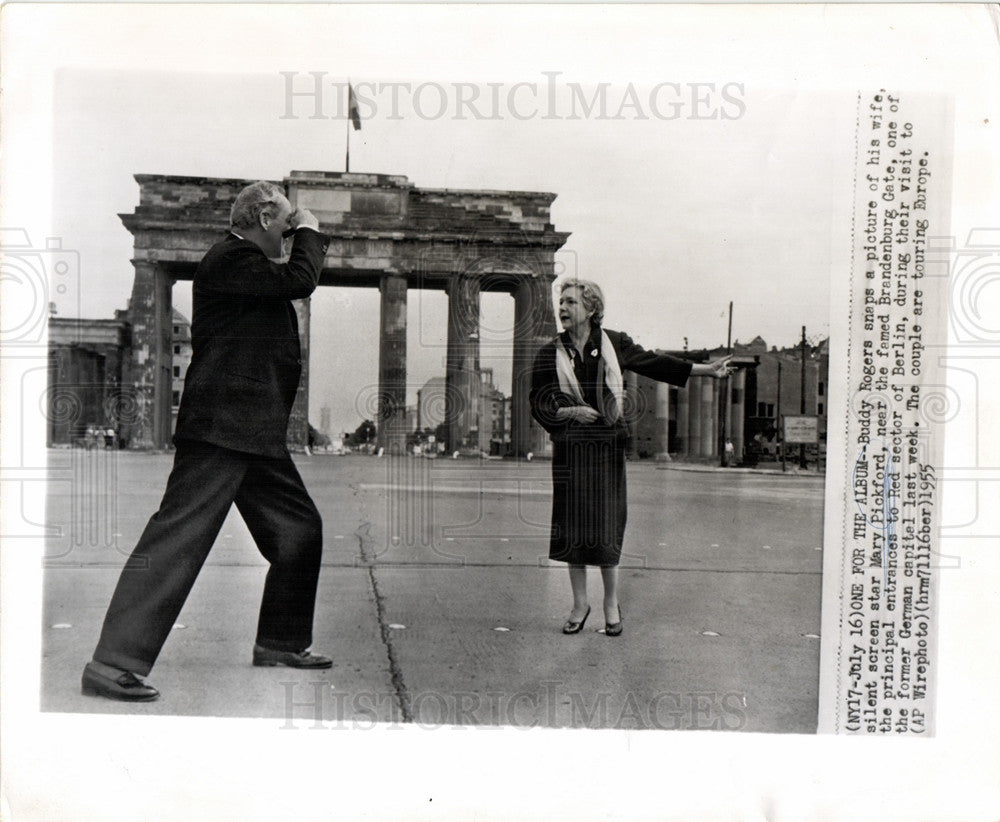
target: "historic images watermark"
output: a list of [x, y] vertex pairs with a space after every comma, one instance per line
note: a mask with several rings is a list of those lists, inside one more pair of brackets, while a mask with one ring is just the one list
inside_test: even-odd
[[708, 691], [658, 692], [647, 698], [628, 692], [607, 692], [585, 693], [564, 689], [561, 682], [542, 682], [540, 690], [502, 691], [424, 691], [408, 695], [406, 711], [401, 708], [398, 694], [390, 691], [337, 692], [327, 680], [307, 682], [283, 682], [285, 704], [282, 730], [359, 730], [410, 725], [426, 730], [508, 726], [523, 729], [538, 727], [560, 727], [641, 730], [742, 730], [747, 724], [748, 712], [745, 693]]
[[541, 81], [499, 82], [353, 82], [331, 79], [327, 71], [280, 71], [284, 81], [283, 107], [278, 119], [345, 119], [349, 114], [352, 94], [360, 122], [383, 116], [390, 121], [413, 117], [424, 120], [609, 120], [735, 120], [743, 117], [747, 109], [743, 82], [686, 82], [664, 81], [648, 85], [629, 82], [624, 85], [601, 82], [590, 84], [561, 80], [562, 71], [543, 71]]

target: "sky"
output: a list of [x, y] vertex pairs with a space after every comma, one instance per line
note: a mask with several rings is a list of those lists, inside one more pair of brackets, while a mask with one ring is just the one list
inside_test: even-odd
[[[498, 66], [493, 80], [467, 80], [459, 71], [443, 78], [400, 75], [350, 76], [364, 97], [362, 129], [352, 134], [351, 171], [403, 175], [420, 187], [545, 191], [554, 193], [552, 224], [571, 235], [558, 257], [558, 271], [598, 281], [606, 291], [606, 326], [625, 329], [645, 347], [713, 347], [726, 342], [729, 302], [733, 301], [733, 337], [744, 342], [760, 334], [771, 345], [795, 344], [804, 324], [811, 340], [829, 335], [830, 246], [838, 198], [849, 198], [854, 98], [847, 94], [809, 94], [730, 81], [591, 81], [539, 65], [539, 72], [524, 75]], [[80, 252], [79, 313], [102, 318], [125, 306], [131, 287], [131, 237], [117, 215], [132, 211], [138, 202], [137, 172], [279, 180], [294, 170], [343, 170], [346, 125], [337, 92], [351, 66], [343, 59], [270, 73], [217, 73], [64, 69], [57, 73], [55, 93], [54, 224], [65, 248]], [[360, 421], [377, 375], [378, 297], [374, 290], [323, 288], [313, 298], [310, 416], [316, 423], [321, 406], [331, 406], [333, 430], [352, 430]], [[447, 324], [444, 293], [412, 290], [409, 299], [408, 379], [411, 403], [419, 386], [444, 372], [441, 349]], [[513, 300], [507, 295], [485, 295], [482, 302], [481, 366], [494, 368], [497, 385], [509, 393]], [[174, 286], [174, 305], [190, 317], [190, 283]], [[61, 317], [77, 313], [72, 294], [56, 300]], [[351, 369], [339, 367], [338, 353], [351, 351]], [[317, 98], [315, 73], [323, 72]]]
[[[132, 283], [132, 239], [117, 215], [132, 212], [138, 201], [137, 173], [281, 179], [295, 170], [343, 170], [346, 124], [336, 89], [350, 79], [362, 93], [362, 129], [351, 136], [352, 171], [402, 175], [419, 187], [545, 191], [553, 193], [552, 224], [571, 236], [558, 257], [559, 270], [600, 282], [607, 298], [606, 323], [651, 348], [713, 347], [726, 343], [729, 302], [733, 303], [733, 339], [782, 346], [797, 343], [804, 325], [812, 342], [830, 335], [831, 286], [848, 270], [856, 91], [868, 64], [844, 59], [845, 49], [879, 48], [897, 55], [893, 68], [932, 90], [939, 77], [923, 62], [898, 58], [932, 46], [934, 22], [908, 26], [887, 10], [873, 12], [870, 32], [839, 8], [704, 7], [700, 9], [580, 7], [394, 7], [390, 16], [357, 6], [144, 9], [95, 7], [75, 23], [93, 34], [94, 49], [62, 48], [40, 41], [52, 63], [51, 88], [24, 100], [51, 122], [51, 159], [45, 167], [8, 163], [8, 178], [51, 191], [51, 218], [45, 230], [79, 258], [79, 288], [54, 297], [60, 316], [108, 317], [126, 305]], [[363, 419], [377, 376], [378, 297], [368, 289], [323, 288], [313, 298], [310, 418], [317, 423], [321, 406], [331, 407], [333, 429], [352, 430]], [[407, 358], [410, 402], [426, 379], [443, 374], [446, 301], [442, 293], [410, 291]], [[498, 387], [509, 392], [513, 301], [505, 295], [485, 295], [482, 302], [481, 365], [493, 369]], [[190, 317], [190, 285], [174, 287], [174, 305]], [[72, 11], [61, 15], [60, 29], [75, 32]], [[319, 76], [321, 101], [306, 96]], [[157, 45], [138, 45], [155, 29]], [[607, 105], [591, 104], [598, 91]]]

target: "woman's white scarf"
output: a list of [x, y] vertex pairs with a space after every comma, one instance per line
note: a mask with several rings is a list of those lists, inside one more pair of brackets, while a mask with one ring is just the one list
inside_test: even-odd
[[[623, 405], [623, 379], [617, 356], [609, 337], [602, 328], [601, 332], [601, 344], [600, 361], [598, 365], [598, 383], [607, 386], [611, 395], [606, 403], [603, 390], [597, 391], [598, 409], [608, 424], [613, 424], [621, 418]], [[586, 405], [580, 385], [573, 368], [571, 357], [561, 337], [556, 343], [556, 370], [560, 388], [562, 392], [574, 398], [579, 405]]]

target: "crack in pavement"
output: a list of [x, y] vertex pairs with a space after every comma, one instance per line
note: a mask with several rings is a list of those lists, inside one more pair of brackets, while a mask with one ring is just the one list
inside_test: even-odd
[[404, 723], [413, 723], [413, 717], [410, 696], [404, 681], [402, 671], [391, 640], [391, 633], [385, 618], [384, 603], [375, 573], [375, 563], [368, 549], [371, 541], [371, 522], [362, 522], [355, 532], [359, 540], [359, 548], [362, 561], [367, 569], [370, 587], [374, 600], [381, 639], [386, 651], [389, 664], [392, 685]]

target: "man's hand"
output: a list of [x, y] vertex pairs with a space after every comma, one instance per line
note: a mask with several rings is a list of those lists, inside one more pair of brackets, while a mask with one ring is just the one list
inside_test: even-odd
[[318, 219], [307, 209], [297, 209], [290, 217], [292, 229], [297, 229], [303, 227], [318, 230], [319, 225]]

